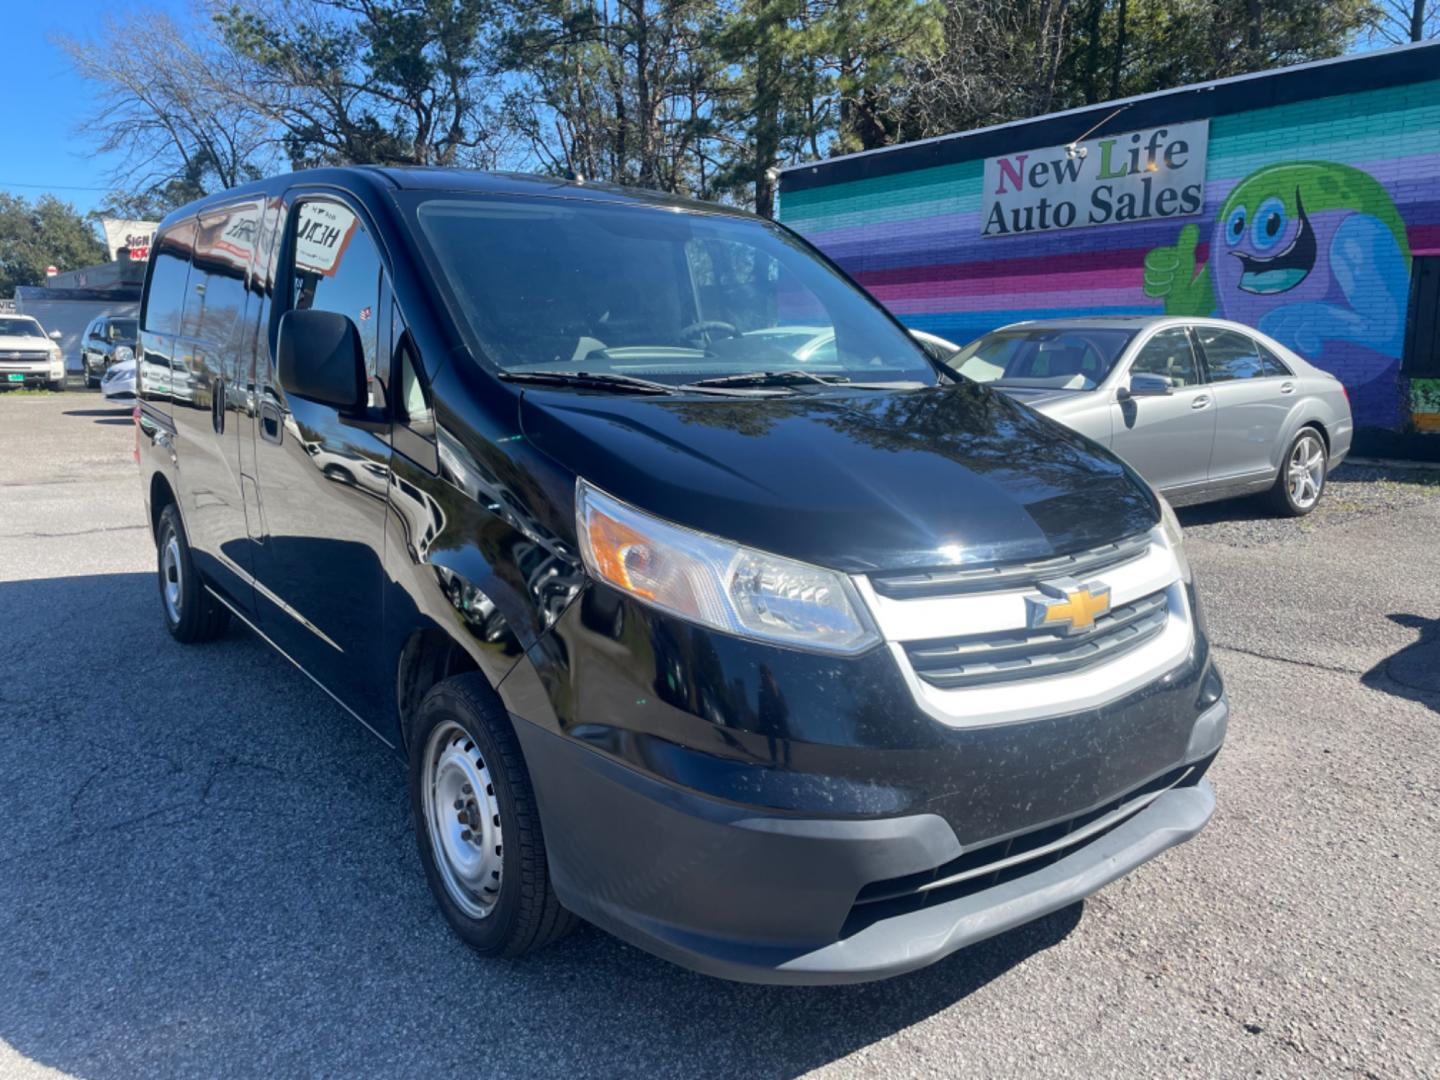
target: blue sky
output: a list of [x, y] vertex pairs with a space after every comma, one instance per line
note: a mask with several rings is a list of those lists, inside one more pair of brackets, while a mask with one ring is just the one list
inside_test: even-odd
[[[111, 0], [24, 0], [8, 5], [3, 21], [5, 33], [6, 100], [3, 109], [6, 151], [0, 155], [0, 190], [32, 198], [49, 191], [72, 203], [83, 212], [94, 208], [108, 192], [107, 173], [113, 163], [93, 155], [94, 138], [74, 130], [93, 107], [92, 88], [72, 75], [67, 55], [50, 39], [55, 33], [97, 40], [108, 14], [122, 8]], [[127, 53], [122, 42], [105, 43], [116, 62], [145, 63], [148, 59]], [[151, 0], [147, 6], [163, 8], [183, 16], [192, 6], [185, 0]]]

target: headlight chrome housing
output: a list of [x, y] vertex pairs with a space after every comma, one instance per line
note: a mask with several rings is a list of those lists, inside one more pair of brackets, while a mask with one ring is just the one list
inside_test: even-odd
[[608, 495], [582, 480], [577, 481], [577, 529], [586, 570], [593, 576], [645, 604], [719, 631], [774, 644], [853, 656], [880, 641], [849, 578], [837, 572], [739, 545], [656, 518]]

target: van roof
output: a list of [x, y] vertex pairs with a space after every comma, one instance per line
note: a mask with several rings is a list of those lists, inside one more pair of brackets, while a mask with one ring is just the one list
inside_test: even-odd
[[387, 191], [411, 190], [533, 196], [656, 206], [679, 210], [749, 217], [746, 211], [709, 202], [614, 184], [507, 172], [495, 172], [443, 167], [388, 167], [366, 165], [319, 168], [278, 175], [211, 195], [173, 211], [161, 225], [168, 225], [171, 219], [185, 216], [243, 195], [276, 194], [297, 184], [338, 187], [359, 194], [367, 192], [377, 195]]

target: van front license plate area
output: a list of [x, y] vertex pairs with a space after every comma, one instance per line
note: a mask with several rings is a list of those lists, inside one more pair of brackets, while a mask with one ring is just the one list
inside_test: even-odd
[[9, 373], [7, 377], [8, 381], [13, 382], [23, 382], [25, 378], [25, 374], [16, 372], [18, 373]]

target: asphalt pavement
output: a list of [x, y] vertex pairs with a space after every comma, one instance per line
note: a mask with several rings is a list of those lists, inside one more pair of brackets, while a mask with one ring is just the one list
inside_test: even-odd
[[1085, 902], [894, 981], [849, 988], [758, 988], [687, 974], [589, 927], [521, 962], [483, 961], [460, 946], [434, 911], [413, 844], [401, 762], [296, 671], [241, 628], [202, 648], [175, 645], [162, 628], [127, 411], [77, 389], [57, 396], [0, 395], [0, 1008], [0, 1077], [269, 1076], [930, 1076], [1436, 1076], [1440, 1062], [1440, 474], [1342, 468], [1321, 510], [1304, 521], [1274, 522], [1248, 502], [1182, 512], [1233, 710], [1228, 744], [1212, 770], [1218, 813], [1205, 832]]

